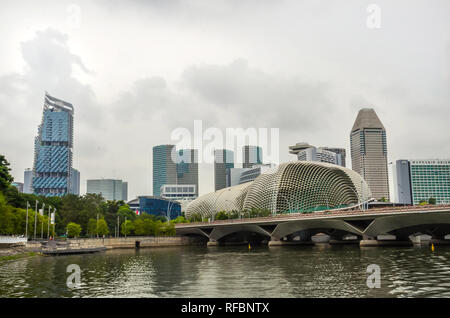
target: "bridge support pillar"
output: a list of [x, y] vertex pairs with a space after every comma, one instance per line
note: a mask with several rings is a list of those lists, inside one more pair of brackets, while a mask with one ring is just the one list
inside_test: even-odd
[[410, 239], [404, 240], [399, 240], [395, 235], [384, 234], [380, 235], [379, 234], [376, 238], [370, 237], [372, 238], [365, 237], [360, 241], [360, 245], [361, 247], [382, 246], [409, 246], [413, 245], [413, 243]]
[[268, 244], [269, 247], [277, 246], [294, 245], [314, 245], [314, 242], [310, 241], [285, 241], [277, 239], [276, 239], [272, 237]]
[[210, 247], [215, 246], [219, 246], [219, 242], [215, 240], [210, 239], [207, 243], [207, 246]]

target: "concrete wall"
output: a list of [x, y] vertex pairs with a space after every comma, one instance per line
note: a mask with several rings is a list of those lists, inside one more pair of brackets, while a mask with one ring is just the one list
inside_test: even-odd
[[[170, 236], [168, 237], [141, 237], [101, 238], [70, 239], [63, 241], [56, 241], [58, 244], [57, 249], [86, 249], [102, 247], [106, 247], [107, 249], [126, 248], [136, 248], [136, 242], [139, 242], [139, 247], [143, 248], [148, 247], [184, 246], [187, 245], [198, 245], [203, 243], [199, 238], [180, 236]], [[28, 241], [26, 245], [27, 250], [34, 251], [39, 251], [41, 248], [41, 242]]]

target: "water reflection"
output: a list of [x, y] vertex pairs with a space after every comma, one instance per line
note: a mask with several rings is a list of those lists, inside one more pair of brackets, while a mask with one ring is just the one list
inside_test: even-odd
[[[428, 247], [416, 248], [408, 247], [360, 248], [356, 246], [320, 246], [254, 247], [250, 250], [245, 246], [208, 248], [204, 247], [180, 247], [133, 250], [114, 250], [99, 254], [27, 258], [0, 264], [0, 297], [250, 297], [254, 298], [261, 297], [450, 297], [450, 247], [439, 247], [432, 253]], [[67, 276], [66, 269], [69, 264], [78, 264], [82, 271], [81, 288], [71, 290], [66, 285]], [[369, 289], [366, 285], [367, 276], [366, 269], [369, 264], [378, 264], [381, 269], [381, 289]]]

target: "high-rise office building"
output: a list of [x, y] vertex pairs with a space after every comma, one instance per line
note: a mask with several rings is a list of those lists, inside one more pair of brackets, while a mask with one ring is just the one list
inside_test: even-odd
[[351, 151], [352, 169], [361, 175], [365, 179], [369, 186], [375, 199], [379, 199], [384, 198], [389, 201], [389, 187], [387, 161], [387, 154], [386, 131], [383, 125], [374, 110], [370, 108], [365, 108], [360, 110], [358, 114], [350, 135]]
[[176, 184], [185, 185], [195, 185], [195, 191], [196, 191], [195, 195], [198, 196], [199, 181], [198, 176], [199, 176], [198, 171], [198, 150], [194, 149], [182, 149], [178, 151], [179, 159], [177, 163], [177, 180]]
[[290, 151], [289, 152], [296, 155], [299, 161], [313, 161], [330, 163], [342, 166], [345, 166], [345, 149], [339, 148], [332, 148], [320, 147], [318, 148], [307, 143], [302, 142], [297, 144], [293, 146], [289, 146]]
[[174, 160], [172, 160], [172, 151], [175, 151], [175, 145], [160, 145], [153, 147], [153, 196], [161, 196], [160, 189], [165, 184], [176, 184], [177, 174], [177, 169], [176, 164]]
[[73, 121], [74, 109], [72, 104], [53, 97], [46, 93], [45, 96], [42, 121], [38, 129], [38, 134], [35, 140], [35, 147], [32, 188], [34, 193], [38, 195], [51, 196], [61, 196], [72, 192], [72, 180], [71, 176], [72, 170], [73, 142]]
[[72, 188], [70, 192], [71, 193], [76, 195], [80, 195], [80, 172], [76, 169], [72, 168], [72, 171], [71, 176], [72, 180], [71, 182]]
[[257, 164], [261, 164], [263, 163], [262, 152], [262, 148], [258, 146], [250, 145], [245, 145], [242, 150], [243, 152], [243, 168], [250, 168], [254, 165]]
[[427, 201], [431, 198], [436, 199], [436, 204], [446, 204], [450, 203], [450, 160], [428, 159], [420, 160], [397, 160], [395, 170], [395, 184], [397, 196], [397, 201], [401, 203], [418, 204], [422, 201]]
[[124, 200], [126, 202], [128, 199], [128, 182], [122, 182], [122, 200]]
[[346, 149], [342, 148], [328, 147], [321, 147], [321, 149], [328, 151], [334, 152], [335, 153], [341, 156], [341, 166], [346, 167]]
[[227, 169], [234, 168], [234, 155], [233, 151], [225, 149], [214, 150], [214, 159], [215, 157], [214, 166], [214, 173], [215, 191], [219, 190], [226, 187]]
[[198, 196], [199, 187], [198, 176], [198, 151], [195, 149], [183, 149], [176, 151], [175, 146], [173, 145], [160, 145], [153, 147], [153, 196], [161, 196], [161, 187], [164, 185], [175, 185], [179, 184], [184, 185], [195, 185], [196, 196]]
[[408, 204], [412, 204], [411, 176], [410, 171], [410, 162], [407, 160], [397, 160], [393, 167], [393, 173], [395, 194], [397, 203]]
[[122, 200], [127, 201], [127, 197], [123, 195], [128, 191], [124, 189], [124, 186], [127, 190], [128, 183], [121, 180], [113, 179], [94, 179], [90, 180], [87, 180], [87, 193], [101, 194], [105, 200], [115, 201]]
[[24, 184], [23, 193], [25, 193], [29, 194], [33, 193], [32, 183], [33, 179], [33, 172], [30, 168], [26, 168], [24, 172]]
[[226, 186], [229, 187], [248, 182], [252, 181], [262, 174], [269, 172], [273, 168], [277, 166], [273, 164], [256, 164], [249, 168], [231, 168], [227, 169], [226, 174]]

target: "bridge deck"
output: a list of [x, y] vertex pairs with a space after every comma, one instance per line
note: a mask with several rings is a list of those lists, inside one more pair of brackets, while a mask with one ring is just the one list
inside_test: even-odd
[[317, 212], [305, 213], [279, 214], [275, 216], [248, 218], [221, 220], [217, 220], [209, 222], [178, 223], [174, 226], [178, 229], [194, 227], [207, 227], [223, 225], [240, 224], [247, 224], [252, 223], [257, 224], [266, 223], [266, 224], [297, 220], [329, 218], [336, 218], [336, 219], [349, 217], [354, 218], [368, 218], [381, 215], [394, 215], [412, 213], [425, 212], [429, 213], [450, 210], [450, 205], [442, 205], [434, 206], [426, 205], [424, 206], [407, 206], [387, 208], [375, 208], [363, 211], [359, 210], [341, 210], [337, 211], [329, 210]]

